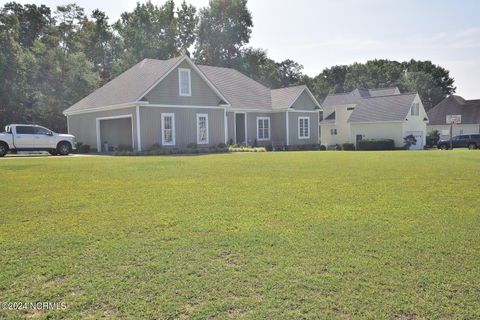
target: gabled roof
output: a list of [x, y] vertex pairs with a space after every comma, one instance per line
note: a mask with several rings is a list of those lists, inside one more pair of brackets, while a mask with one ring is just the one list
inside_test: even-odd
[[429, 122], [430, 125], [443, 125], [447, 124], [446, 119], [447, 115], [462, 115], [462, 124], [480, 124], [480, 99], [474, 100], [466, 100], [459, 96], [452, 95], [442, 101], [434, 107], [427, 112], [430, 121]]
[[201, 65], [196, 65], [185, 55], [167, 60], [145, 59], [106, 84], [64, 111], [64, 114], [95, 111], [104, 107], [123, 107], [130, 104], [141, 103], [149, 103], [141, 100], [146, 94], [160, 83], [168, 74], [184, 61], [187, 61], [190, 65], [212, 89], [222, 101], [221, 105], [236, 108], [258, 110], [289, 109], [305, 90], [317, 106], [321, 108], [315, 98], [305, 85], [272, 90], [234, 69]]
[[276, 89], [271, 90], [271, 94], [272, 108], [275, 109], [287, 109], [291, 107], [297, 100], [302, 94], [302, 93], [306, 91], [314, 103], [317, 107], [317, 108], [321, 109], [320, 105], [316, 99], [310, 91], [306, 85], [297, 85], [299, 86], [294, 86]]
[[206, 76], [224, 95], [228, 100], [232, 108], [253, 109], [271, 109], [270, 89], [243, 74], [235, 69], [202, 65], [198, 65], [198, 67]]
[[382, 96], [393, 95], [397, 95], [401, 93], [398, 87], [392, 87], [390, 88], [368, 89], [362, 88], [358, 88], [348, 93], [334, 94], [328, 95], [325, 99], [322, 105], [326, 107], [341, 105], [357, 104], [360, 100], [365, 98]]
[[154, 84], [159, 79], [163, 76], [179, 62], [182, 60], [182, 56], [167, 60], [160, 60], [146, 59], [135, 65], [86, 97], [73, 105], [63, 112], [76, 111], [128, 103], [133, 102], [140, 98], [144, 92]]
[[405, 94], [399, 94], [384, 96], [365, 98], [359, 101], [349, 118], [347, 122], [374, 122], [397, 121], [404, 121], [409, 112], [417, 93], [409, 93]]

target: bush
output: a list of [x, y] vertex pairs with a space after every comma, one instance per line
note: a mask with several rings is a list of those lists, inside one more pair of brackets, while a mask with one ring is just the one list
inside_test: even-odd
[[327, 149], [325, 145], [320, 145], [319, 150], [322, 151], [326, 151]]
[[132, 152], [133, 150], [131, 146], [129, 145], [118, 145], [118, 147], [116, 147], [114, 151], [118, 151], [120, 152], [124, 151], [128, 151]]
[[412, 145], [416, 145], [417, 141], [414, 135], [411, 134], [405, 137], [404, 138], [404, 146], [406, 150], [409, 150]]
[[241, 146], [230, 146], [228, 149], [228, 151], [233, 152], [265, 152], [267, 151], [265, 147], [259, 147], [253, 148], [255, 147]]
[[90, 145], [88, 145], [84, 144], [80, 142], [78, 143], [77, 144], [77, 152], [80, 153], [89, 153], [91, 150]]
[[217, 147], [223, 149], [227, 148], [227, 145], [224, 143], [219, 143]]
[[187, 145], [187, 148], [190, 149], [197, 149], [198, 146], [197, 143], [191, 143]]
[[363, 139], [357, 143], [357, 149], [360, 150], [393, 150], [395, 149], [394, 140], [390, 139]]
[[355, 149], [355, 145], [352, 143], [343, 143], [342, 145], [342, 149], [345, 151], [354, 151]]
[[162, 146], [160, 144], [156, 143], [152, 145], [149, 149], [149, 151], [154, 151], [163, 149], [162, 148]]
[[435, 130], [431, 132], [426, 136], [426, 146], [430, 148], [431, 148], [437, 145], [439, 140], [440, 140], [440, 134], [438, 130]]
[[316, 150], [320, 150], [320, 145], [318, 144], [305, 144], [301, 145], [296, 145], [288, 146], [287, 149], [289, 151], [307, 151]]

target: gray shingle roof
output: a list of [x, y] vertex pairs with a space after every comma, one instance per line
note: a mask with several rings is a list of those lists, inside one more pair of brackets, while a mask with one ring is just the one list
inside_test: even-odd
[[[307, 86], [298, 86], [271, 90], [258, 82], [246, 76], [235, 69], [202, 65], [196, 65], [206, 77], [230, 103], [232, 108], [253, 109], [280, 109], [289, 107]], [[132, 103], [141, 98], [147, 90], [170, 71], [184, 56], [180, 56], [169, 60], [145, 59], [70, 107], [64, 112], [81, 111], [108, 106]]]
[[232, 108], [253, 109], [271, 109], [272, 105], [270, 95], [270, 89], [264, 86], [234, 69], [228, 68], [207, 66], [203, 65], [198, 65], [198, 67], [205, 75], [218, 89], [227, 99], [230, 103]]
[[328, 95], [325, 99], [322, 105], [325, 107], [340, 105], [357, 104], [361, 99], [365, 98], [400, 94], [400, 90], [396, 87], [390, 87], [392, 88], [369, 89], [358, 88], [348, 93], [345, 93]]
[[446, 125], [446, 115], [462, 115], [462, 124], [480, 124], [480, 100], [465, 100], [459, 96], [452, 95], [442, 101], [434, 107], [427, 112], [429, 119], [429, 125]]
[[416, 96], [416, 93], [408, 93], [406, 94], [399, 94], [386, 96], [372, 97], [363, 99], [357, 104], [348, 121], [349, 122], [368, 122], [391, 121], [404, 121]]
[[361, 98], [357, 96], [355, 96], [350, 93], [341, 93], [343, 94], [339, 94], [329, 95], [327, 96], [322, 104], [323, 107], [327, 107], [339, 105], [356, 104]]
[[100, 107], [120, 104], [134, 102], [159, 79], [171, 69], [182, 57], [182, 56], [166, 60], [145, 59], [132, 67], [89, 95], [73, 105], [65, 111], [77, 111]]
[[305, 85], [298, 85], [300, 86], [295, 86], [277, 89], [271, 90], [271, 94], [272, 106], [273, 109], [285, 109], [290, 107], [304, 90], [307, 88]]

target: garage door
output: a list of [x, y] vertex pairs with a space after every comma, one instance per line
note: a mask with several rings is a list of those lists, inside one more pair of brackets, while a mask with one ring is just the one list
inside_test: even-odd
[[105, 143], [111, 148], [117, 148], [121, 146], [129, 147], [133, 149], [132, 122], [132, 117], [127, 118], [109, 119], [100, 120], [100, 140], [102, 151], [106, 151], [105, 148]]
[[408, 131], [410, 132], [406, 132], [406, 136], [411, 135], [413, 135], [415, 138], [417, 142], [416, 141], [416, 145], [412, 145], [410, 148], [410, 150], [423, 150], [424, 147], [423, 142], [423, 132], [421, 131]]

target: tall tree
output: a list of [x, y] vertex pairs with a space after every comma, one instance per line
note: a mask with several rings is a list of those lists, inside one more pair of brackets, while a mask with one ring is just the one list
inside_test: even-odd
[[197, 25], [198, 21], [197, 12], [196, 8], [192, 5], [188, 5], [184, 0], [181, 5], [177, 10], [178, 42], [178, 46], [183, 53], [190, 55], [189, 51], [191, 46], [195, 43], [195, 32]]
[[195, 59], [201, 63], [218, 66], [225, 66], [230, 67], [235, 65], [236, 61], [241, 55], [242, 47], [248, 43], [251, 35], [253, 24], [251, 14], [247, 7], [247, 0], [211, 0], [209, 6], [200, 10], [199, 23], [197, 30], [197, 40], [195, 50]]

